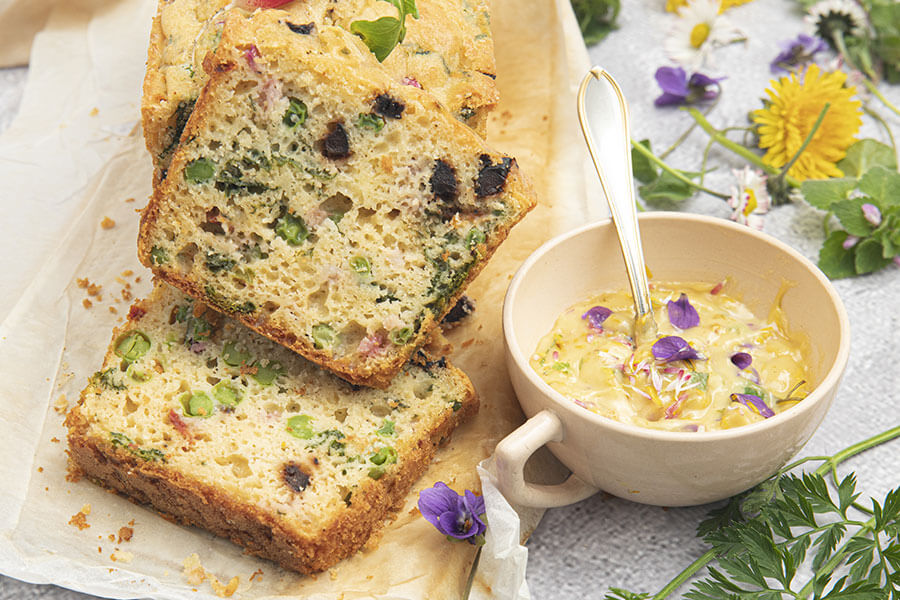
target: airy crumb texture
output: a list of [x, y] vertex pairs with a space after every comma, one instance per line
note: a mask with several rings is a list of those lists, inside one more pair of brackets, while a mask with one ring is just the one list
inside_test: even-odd
[[165, 181], [157, 188], [142, 218], [138, 252], [142, 262], [170, 283], [354, 383], [384, 388], [423, 342], [517, 222], [535, 205], [534, 194], [512, 158], [491, 152], [478, 137], [417, 88], [394, 83], [359, 39], [339, 28], [316, 28], [305, 34], [294, 33], [286, 13], [268, 9], [249, 20], [229, 13], [215, 59], [206, 61], [212, 76], [198, 101]]
[[[466, 375], [441, 360], [407, 364], [387, 391], [355, 387], [160, 282], [149, 299], [133, 304], [128, 321], [116, 330], [102, 368], [93, 377], [67, 418], [70, 470], [155, 508], [179, 521], [203, 527], [289, 569], [307, 573], [324, 570], [359, 549], [399, 503], [430, 462], [437, 448], [461, 421], [476, 412], [478, 404]], [[72, 519], [84, 524], [85, 509]], [[123, 541], [129, 532], [120, 530]]]
[[[460, 120], [484, 136], [488, 113], [499, 100], [495, 84], [495, 65], [487, 0], [417, 0], [419, 19], [407, 17], [407, 35], [382, 64], [394, 82], [425, 89]], [[201, 66], [205, 56], [216, 49], [221, 36], [224, 10], [236, 4], [228, 0], [161, 0], [152, 26], [142, 106], [142, 123], [148, 149], [156, 166], [155, 179], [162, 179], [196, 100], [208, 77]], [[386, 16], [397, 16], [397, 8], [378, 0], [308, 0], [286, 4], [287, 18], [298, 32], [319, 27], [336, 26], [348, 30], [354, 20], [374, 20]]]

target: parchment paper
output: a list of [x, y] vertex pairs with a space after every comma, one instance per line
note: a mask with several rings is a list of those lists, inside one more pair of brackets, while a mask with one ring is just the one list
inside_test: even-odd
[[[235, 575], [241, 579], [234, 598], [459, 598], [475, 549], [466, 543], [450, 543], [420, 517], [415, 507], [416, 492], [440, 479], [457, 490], [483, 488], [488, 508], [488, 538], [472, 597], [528, 598], [524, 575], [528, 551], [519, 543], [536, 526], [540, 511], [513, 511], [476, 465], [491, 454], [497, 441], [521, 422], [521, 415], [504, 370], [500, 310], [507, 282], [526, 255], [552, 235], [605, 213], [601, 208], [588, 209], [587, 164], [574, 112], [574, 91], [587, 66], [587, 55], [567, 1], [522, 3], [506, 0], [494, 1], [493, 23], [502, 100], [488, 129], [491, 145], [515, 156], [538, 190], [542, 202], [512, 233], [468, 292], [478, 304], [475, 316], [449, 334], [456, 348], [452, 360], [470, 376], [483, 402], [480, 414], [457, 432], [416, 487], [396, 519], [362, 552], [315, 578], [302, 577], [242, 554], [239, 547], [198, 530], [181, 527], [84, 481], [73, 483], [65, 480], [63, 407], [72, 405], [105, 351], [112, 327], [127, 311], [129, 295], [140, 296], [149, 289], [149, 275], [134, 257], [138, 214], [150, 190], [151, 165], [138, 130], [123, 136], [123, 130], [137, 120], [136, 74], [142, 69], [146, 36], [135, 42], [133, 33], [148, 26], [154, 0], [121, 0], [93, 12], [62, 6], [50, 19], [51, 31], [36, 41], [30, 82], [20, 118], [0, 141], [0, 158], [28, 140], [60, 136], [67, 141], [61, 148], [49, 143], [40, 161], [45, 174], [24, 176], [4, 161], [0, 176], [13, 178], [7, 192], [26, 199], [40, 189], [65, 205], [68, 216], [62, 226], [45, 228], [61, 240], [0, 327], [0, 457], [0, 478], [0, 571], [34, 583], [51, 583], [101, 596], [170, 598], [215, 597], [208, 582], [190, 585], [182, 573], [182, 561], [192, 552], [223, 585]], [[99, 130], [90, 115], [97, 104], [110, 107], [119, 128], [97, 143], [100, 150], [84, 162], [78, 138], [66, 138], [66, 128], [79, 127], [92, 134]], [[22, 237], [21, 229], [40, 227], [31, 206], [3, 229]], [[545, 457], [537, 463], [540, 478], [557, 479], [559, 467]], [[66, 525], [71, 517], [89, 503], [88, 529]], [[51, 118], [42, 124], [34, 115], [53, 115], [52, 106], [64, 104], [65, 128]], [[127, 542], [109, 538], [133, 520], [134, 536]], [[76, 284], [80, 277], [103, 286], [97, 297]], [[68, 70], [63, 82], [54, 87], [50, 70]], [[119, 82], [108, 70], [120, 66], [128, 82]], [[105, 217], [116, 223], [111, 229], [100, 226]], [[76, 53], [59, 40], [75, 40]], [[49, 96], [35, 94], [39, 81]]]

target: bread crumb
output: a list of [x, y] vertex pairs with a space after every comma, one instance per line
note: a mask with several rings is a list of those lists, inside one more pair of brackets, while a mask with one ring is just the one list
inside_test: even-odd
[[[114, 542], [115, 542], [116, 538], [115, 534], [110, 533], [108, 536], [109, 541]], [[98, 538], [100, 537], [99, 535]]]
[[53, 406], [55, 411], [59, 414], [64, 415], [68, 410], [68, 403], [67, 399], [66, 394], [62, 393], [57, 399]]
[[125, 201], [126, 203], [130, 203], [135, 202], [135, 198], [133, 197], [128, 197], [130, 198], [126, 198]]
[[193, 553], [183, 560], [183, 573], [186, 577], [189, 584], [195, 586], [201, 584], [204, 580], [209, 579], [210, 585], [217, 596], [225, 598], [232, 596], [239, 586], [240, 578], [237, 576], [232, 577], [225, 586], [213, 575], [204, 569], [197, 554]]
[[107, 230], [113, 228], [116, 224], [114, 220], [106, 216], [105, 215], [101, 222], [101, 226], [102, 228]]
[[92, 306], [92, 302], [88, 299], [84, 298], [86, 299], [83, 299], [82, 303], [85, 309], [90, 309]]
[[54, 436], [55, 437], [52, 437], [50, 441], [54, 443], [59, 443], [60, 441], [60, 439]]
[[334, 581], [338, 579], [338, 573], [337, 569], [330, 569], [329, 572], [330, 578], [333, 582]]
[[118, 531], [118, 543], [127, 542], [131, 540], [134, 532], [131, 527], [122, 526]]
[[258, 569], [249, 577], [249, 581], [254, 581], [257, 577], [261, 580], [264, 574], [264, 573], [262, 569]]
[[41, 473], [42, 473], [44, 469], [42, 468], [44, 467], [39, 466], [37, 469], [38, 472]]
[[110, 305], [108, 308], [109, 312], [113, 314], [117, 314], [118, 312], [118, 311], [115, 306]]
[[462, 341], [461, 348], [466, 348], [470, 346], [475, 342], [475, 338], [471, 338], [467, 340], [463, 342]]
[[85, 504], [80, 511], [74, 514], [69, 520], [68, 524], [78, 528], [81, 531], [90, 527], [86, 520], [87, 515], [89, 515], [91, 511], [91, 504]]
[[97, 116], [99, 114], [99, 110], [97, 107], [93, 107], [89, 113], [90, 116], [93, 117]]
[[116, 549], [110, 555], [110, 559], [115, 562], [129, 563], [133, 560], [134, 556], [133, 552], [123, 551]]
[[223, 598], [231, 597], [237, 589], [240, 581], [239, 576], [234, 576], [229, 580], [228, 584], [223, 586], [216, 578], [212, 577], [210, 583], [213, 590], [216, 595]]
[[133, 275], [133, 271], [129, 269], [124, 271], [121, 274], [122, 277], [129, 277]]

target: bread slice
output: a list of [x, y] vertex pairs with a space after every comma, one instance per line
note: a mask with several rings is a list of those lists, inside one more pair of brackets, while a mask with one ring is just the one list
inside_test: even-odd
[[458, 298], [510, 230], [535, 204], [533, 192], [512, 158], [490, 151], [480, 138], [419, 89], [394, 82], [357, 37], [339, 28], [313, 28], [307, 33], [295, 33], [288, 14], [270, 9], [249, 19], [229, 14], [217, 53], [206, 65], [212, 74], [190, 118], [166, 179], [155, 191], [142, 217], [138, 257], [163, 279], [356, 384], [385, 387]]
[[[407, 17], [407, 36], [383, 63], [395, 82], [421, 86], [458, 118], [485, 136], [487, 116], [499, 99], [495, 84], [495, 66], [487, 0], [416, 0], [420, 18]], [[219, 41], [225, 8], [237, 4], [228, 0], [159, 0], [158, 12], [152, 24], [142, 104], [142, 121], [147, 147], [154, 161], [156, 181], [163, 177], [195, 101], [207, 79], [201, 64], [207, 53], [214, 50]], [[299, 27], [314, 23], [320, 26], [338, 26], [348, 30], [353, 22], [359, 20], [375, 20], [383, 16], [397, 16], [397, 11], [391, 4], [377, 0], [306, 0], [287, 3], [283, 8], [288, 12], [290, 21]]]
[[386, 391], [354, 387], [166, 285], [158, 284], [149, 298], [132, 306], [127, 322], [116, 330], [100, 371], [95, 374], [66, 419], [71, 470], [185, 523], [199, 526], [245, 547], [250, 553], [273, 560], [288, 569], [306, 573], [321, 571], [357, 551], [383, 522], [391, 507], [399, 504], [433, 458], [436, 448], [462, 421], [476, 412], [479, 405], [467, 376], [444, 361], [409, 363]]

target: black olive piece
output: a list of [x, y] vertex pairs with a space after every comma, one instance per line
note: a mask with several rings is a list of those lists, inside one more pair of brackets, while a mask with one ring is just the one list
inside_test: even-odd
[[464, 295], [463, 295], [444, 317], [441, 321], [441, 324], [446, 327], [449, 326], [454, 326], [474, 312], [475, 308], [475, 304], [471, 299]]
[[307, 486], [310, 480], [310, 476], [301, 470], [301, 469], [296, 463], [288, 463], [284, 466], [282, 475], [285, 482], [290, 488], [297, 492], [303, 491]]
[[433, 172], [429, 181], [432, 193], [438, 198], [446, 202], [451, 202], [457, 199], [458, 193], [458, 183], [455, 170], [451, 165], [440, 159], [436, 159], [434, 165]]
[[293, 32], [298, 34], [307, 35], [313, 32], [315, 28], [315, 24], [312, 22], [305, 24], [296, 24], [289, 22], [285, 22], [286, 26]]
[[502, 191], [511, 168], [514, 163], [514, 159], [507, 157], [502, 157], [501, 162], [493, 165], [489, 155], [483, 154], [478, 158], [482, 164], [475, 182], [475, 191], [477, 196], [482, 197], [493, 195]]
[[403, 103], [386, 94], [381, 94], [375, 98], [374, 111], [376, 114], [395, 119], [400, 119], [405, 106]]
[[331, 159], [344, 158], [350, 154], [348, 137], [346, 131], [341, 123], [332, 123], [326, 136], [320, 140], [321, 151], [324, 156]]

